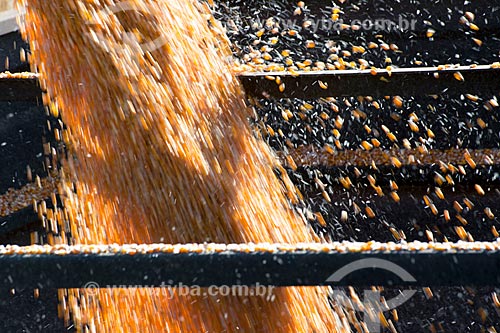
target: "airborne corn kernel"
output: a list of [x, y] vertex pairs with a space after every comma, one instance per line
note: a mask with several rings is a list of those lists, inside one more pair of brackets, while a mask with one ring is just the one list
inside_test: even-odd
[[[44, 0], [20, 0], [26, 7], [26, 22], [23, 31], [32, 44], [33, 59], [42, 71], [41, 83], [51, 94], [42, 96], [45, 104], [57, 97], [63, 120], [71, 132], [63, 131], [63, 139], [71, 146], [69, 162], [75, 158], [80, 162], [64, 170], [61, 191], [65, 212], [59, 223], [47, 223], [49, 243], [66, 243], [65, 232], [72, 232], [71, 242], [78, 244], [134, 243], [247, 242], [312, 242], [319, 239], [307, 229], [305, 221], [291, 209], [289, 200], [299, 200], [285, 171], [281, 175], [288, 191], [284, 193], [281, 182], [274, 176], [274, 167], [278, 164], [270, 148], [254, 136], [246, 117], [252, 113], [244, 103], [245, 95], [226, 59], [232, 54], [222, 26], [212, 17], [204, 6], [196, 1], [164, 0], [130, 2], [141, 6], [140, 11], [130, 10], [115, 13], [105, 6], [114, 1]], [[77, 331], [113, 332], [119, 330], [126, 332], [219, 332], [237, 327], [242, 331], [252, 332], [257, 327], [264, 332], [323, 332], [338, 331], [339, 316], [332, 311], [322, 288], [284, 288], [274, 292], [274, 303], [254, 296], [247, 300], [231, 296], [215, 299], [200, 297], [165, 297], [126, 290], [100, 290], [93, 296], [79, 290], [69, 290], [59, 294], [65, 305], [60, 311], [67, 319], [70, 311]], [[269, 47], [255, 53], [248, 60], [258, 65], [272, 58]], [[265, 28], [255, 27], [257, 37], [278, 33], [270, 19]], [[140, 36], [131, 43], [124, 43], [122, 36], [132, 27]], [[54, 218], [58, 215], [41, 202], [36, 211]], [[138, 42], [155, 40], [159, 35], [161, 40], [152, 50]], [[268, 46], [280, 43], [279, 35], [268, 39]], [[277, 88], [282, 92], [285, 87], [282, 82]]]

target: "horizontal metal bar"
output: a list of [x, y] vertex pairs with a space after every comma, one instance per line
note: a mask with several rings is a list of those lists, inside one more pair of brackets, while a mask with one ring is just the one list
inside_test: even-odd
[[[489, 65], [482, 65], [473, 67], [467, 66], [451, 67], [442, 69], [437, 67], [413, 68], [397, 68], [390, 71], [383, 69], [379, 69], [374, 72], [370, 69], [364, 70], [346, 70], [299, 72], [250, 72], [241, 74], [239, 78], [248, 94], [260, 97], [271, 98], [308, 98], [354, 96], [388, 96], [399, 95], [403, 96], [430, 95], [446, 93], [453, 94], [467, 93], [496, 94], [500, 93], [500, 69]], [[283, 92], [273, 78], [280, 77]]]
[[[453, 66], [445, 68], [432, 67], [412, 68], [396, 68], [389, 71], [385, 69], [377, 69], [376, 73], [369, 69], [363, 70], [347, 70], [300, 72], [247, 72], [239, 74], [239, 78], [248, 94], [259, 97], [272, 98], [309, 98], [351, 96], [384, 96], [399, 95], [403, 96], [428, 95], [447, 93], [453, 94], [466, 93], [496, 94], [500, 93], [500, 67], [488, 65], [476, 66]], [[0, 75], [0, 100], [22, 100], [38, 98], [42, 91], [37, 83], [37, 75], [33, 73], [32, 77], [20, 78], [14, 78]], [[280, 92], [280, 86], [272, 78], [280, 77], [285, 91]], [[319, 85], [322, 81], [323, 88]]]
[[[31, 206], [22, 209], [11, 214], [7, 216], [0, 216], [0, 237], [4, 237], [10, 233], [15, 232], [21, 229], [28, 227], [32, 225], [41, 224], [38, 215], [34, 211], [32, 204]], [[50, 202], [50, 198], [45, 199]]]
[[[375, 177], [379, 182], [386, 183], [390, 180], [403, 184], [411, 184], [434, 183], [434, 179], [437, 174], [442, 175], [451, 174], [454, 184], [486, 184], [491, 185], [500, 183], [500, 164], [495, 163], [500, 159], [500, 149], [453, 149], [445, 150], [431, 149], [425, 152], [420, 152], [415, 149], [373, 149], [369, 151], [363, 150], [347, 150], [329, 151], [324, 148], [319, 148], [312, 145], [305, 145], [292, 149], [288, 149], [288, 153], [277, 152], [280, 161], [285, 167], [312, 168], [319, 169], [333, 177], [348, 176], [354, 181], [365, 178], [360, 176], [369, 174]], [[392, 158], [397, 158], [401, 166], [396, 165]], [[409, 162], [409, 157], [413, 158], [413, 162]]]
[[[427, 150], [394, 148], [388, 149], [379, 148], [361, 149], [350, 149], [338, 150], [328, 144], [321, 148], [314, 145], [302, 145], [293, 149], [288, 149], [288, 155], [300, 166], [347, 166], [368, 167], [374, 164], [378, 166], [388, 166], [393, 165], [393, 157], [399, 158], [402, 165], [408, 165], [421, 166], [438, 164], [446, 166], [447, 164], [460, 165], [466, 165], [470, 163], [474, 166], [490, 166], [495, 165], [494, 161], [500, 161], [500, 149], [495, 148], [489, 149], [470, 149], [466, 148], [432, 149]], [[287, 162], [284, 153], [280, 152], [279, 153], [283, 163]]]
[[253, 285], [296, 286], [329, 285], [341, 286], [348, 285], [366, 286], [370, 285], [401, 286], [500, 285], [500, 242], [450, 243], [414, 243], [405, 244], [381, 243], [345, 243], [288, 245], [284, 244], [240, 245], [207, 244], [181, 245], [134, 245], [116, 246], [100, 245], [43, 247], [45, 246], [18, 247], [14, 246], [0, 247], [0, 288], [81, 288], [89, 285], [102, 287], [145, 286], [169, 286]]
[[[416, 166], [408, 165], [398, 168], [386, 166], [377, 166], [376, 170], [371, 167], [363, 167], [349, 166], [333, 167], [325, 165], [304, 165], [298, 167], [297, 172], [308, 172], [305, 170], [318, 170], [332, 178], [348, 177], [353, 184], [368, 183], [367, 176], [370, 175], [376, 179], [378, 185], [387, 185], [391, 180], [396, 182], [396, 184], [409, 186], [414, 185], [428, 186], [433, 184], [437, 185], [436, 178], [447, 174], [442, 172], [439, 166], [435, 165], [430, 165]], [[496, 186], [500, 185], [500, 164], [486, 167], [478, 167], [474, 170], [466, 169], [467, 173], [465, 175], [458, 173], [452, 175], [453, 185], [445, 182], [443, 186], [470, 186], [471, 188], [476, 184], [484, 186]]]

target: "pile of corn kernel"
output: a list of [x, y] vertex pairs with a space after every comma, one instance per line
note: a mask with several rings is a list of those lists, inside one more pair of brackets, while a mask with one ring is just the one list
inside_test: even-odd
[[40, 179], [37, 175], [35, 182], [31, 182], [18, 189], [12, 188], [0, 195], [0, 216], [7, 216], [31, 205], [36, 209], [38, 203], [44, 200], [55, 196], [57, 192], [57, 185], [59, 181], [57, 178], [48, 177]]
[[471, 242], [465, 241], [438, 243], [417, 241], [405, 243], [383, 242], [347, 242], [282, 244], [278, 243], [218, 244], [213, 243], [203, 244], [127, 244], [121, 245], [117, 244], [101, 245], [67, 245], [61, 244], [52, 246], [48, 245], [16, 246], [12, 245], [0, 246], [0, 255], [57, 255], [82, 254], [103, 255], [118, 254], [129, 255], [163, 253], [181, 254], [186, 253], [208, 254], [219, 253], [289, 253], [299, 252], [316, 253], [320, 252], [341, 253], [350, 253], [367, 252], [371, 253], [382, 252], [446, 252], [450, 253], [467, 252], [496, 251], [500, 250], [500, 240], [492, 242]]

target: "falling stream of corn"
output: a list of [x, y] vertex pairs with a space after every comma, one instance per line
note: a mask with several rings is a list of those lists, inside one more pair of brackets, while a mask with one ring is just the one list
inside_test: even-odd
[[[33, 61], [41, 74], [41, 83], [48, 93], [45, 99], [53, 113], [60, 111], [67, 128], [63, 134], [69, 150], [69, 157], [62, 160], [62, 184], [59, 190], [65, 207], [50, 212], [47, 225], [52, 233], [51, 242], [72, 244], [228, 242], [310, 242], [318, 240], [289, 204], [297, 199], [283, 169], [279, 167], [269, 147], [253, 134], [247, 120], [251, 110], [245, 105], [243, 92], [228, 63], [231, 54], [226, 38], [206, 7], [196, 1], [176, 0], [140, 0], [119, 2], [112, 0], [19, 0], [26, 11], [22, 31], [30, 41]], [[73, 321], [79, 331], [106, 332], [341, 332], [348, 327], [340, 311], [331, 310], [325, 289], [312, 287], [276, 288], [272, 299], [255, 296], [163, 296], [122, 289], [100, 289], [96, 296], [81, 290], [60, 291], [60, 314]], [[281, 171], [285, 186], [274, 175], [276, 169]]]

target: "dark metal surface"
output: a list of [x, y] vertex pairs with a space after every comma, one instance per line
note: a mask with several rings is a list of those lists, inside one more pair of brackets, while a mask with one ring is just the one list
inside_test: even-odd
[[[33, 205], [23, 209], [15, 212], [7, 216], [1, 217], [0, 215], [0, 237], [8, 235], [10, 233], [18, 231], [21, 229], [31, 226], [39, 225], [40, 221], [37, 214], [33, 211]], [[0, 243], [2, 243], [1, 238], [0, 239]]]
[[28, 182], [27, 175], [27, 167], [29, 164], [34, 178], [37, 174], [42, 177], [48, 175], [44, 165], [43, 142], [43, 137], [48, 137], [47, 122], [47, 118], [44, 107], [32, 102], [21, 102], [0, 102], [0, 155], [2, 160], [0, 164], [0, 193], [6, 192], [8, 188], [18, 188], [24, 185]]
[[[388, 96], [399, 95], [404, 96], [429, 95], [446, 93], [451, 94], [473, 93], [496, 94], [500, 92], [500, 68], [492, 68], [487, 65], [474, 68], [467, 66], [439, 70], [435, 68], [402, 68], [394, 69], [390, 72], [384, 69], [378, 69], [376, 75], [372, 75], [370, 70], [347, 70], [302, 72], [298, 75], [287, 72], [270, 72], [246, 73], [239, 76], [247, 93], [251, 95], [268, 98], [308, 98], [354, 96]], [[269, 77], [279, 77], [284, 85], [284, 91], [280, 92], [278, 84]], [[320, 86], [320, 81], [328, 85], [326, 90]], [[454, 77], [459, 73], [463, 77], [462, 81]]]
[[[8, 71], [13, 72], [18, 72], [29, 71], [30, 67], [28, 63], [21, 61], [20, 53], [23, 48], [28, 56], [29, 54], [29, 46], [27, 42], [23, 41], [19, 32], [12, 32], [7, 34], [0, 36], [0, 72]], [[8, 61], [5, 60], [8, 58]], [[8, 63], [8, 67], [6, 66]]]
[[500, 251], [430, 252], [366, 252], [354, 253], [291, 251], [287, 252], [260, 252], [256, 251], [248, 253], [227, 251], [219, 253], [166, 253], [158, 252], [147, 254], [78, 254], [4, 255], [0, 256], [0, 265], [1, 269], [0, 286], [6, 288], [81, 288], [91, 283], [102, 288], [127, 285], [168, 286], [254, 285], [293, 286], [315, 285], [362, 286], [376, 285], [387, 286], [440, 286], [465, 285], [484, 286], [500, 284]]
[[34, 101], [38, 100], [41, 101], [41, 95], [42, 91], [39, 86], [37, 79], [28, 79], [6, 78], [0, 78], [0, 101]]
[[[376, 70], [377, 74], [373, 75], [370, 69], [364, 70], [348, 70], [299, 72], [295, 74], [288, 72], [266, 72], [244, 73], [238, 76], [248, 94], [253, 96], [269, 98], [308, 98], [354, 96], [372, 96], [377, 97], [399, 95], [404, 96], [448, 94], [472, 94], [476, 93], [489, 94], [496, 94], [500, 92], [500, 68], [493, 68], [489, 65], [483, 65], [473, 68], [466, 66], [451, 68], [439, 69], [435, 67], [421, 68], [397, 68], [390, 71], [383, 69]], [[0, 100], [31, 100], [39, 98], [42, 91], [39, 86], [36, 79], [18, 79], [9, 78], [0, 80]], [[280, 77], [284, 87], [284, 91], [280, 92], [280, 86], [272, 78]], [[327, 85], [327, 89], [320, 87], [320, 81]], [[454, 76], [459, 74], [463, 77], [463, 82]]]
[[[349, 177], [353, 184], [362, 183], [368, 183], [366, 178], [369, 174], [376, 179], [378, 185], [388, 185], [391, 180], [400, 185], [436, 185], [435, 178], [437, 174], [442, 174], [438, 165], [405, 165], [399, 168], [392, 167], [386, 165], [382, 166], [378, 165], [376, 170], [372, 167], [347, 165], [341, 166], [332, 166], [317, 164], [319, 165], [307, 165], [299, 166], [297, 172], [304, 172], [304, 168], [313, 168], [321, 171], [333, 179], [337, 179], [340, 177]], [[481, 166], [474, 169], [465, 166], [466, 174], [464, 175], [458, 173], [454, 174], [453, 180], [455, 185], [460, 185], [464, 186], [476, 184], [481, 184], [485, 186], [492, 186], [497, 187], [500, 183], [500, 165], [496, 164], [489, 166]], [[452, 187], [447, 183], [443, 187]]]

